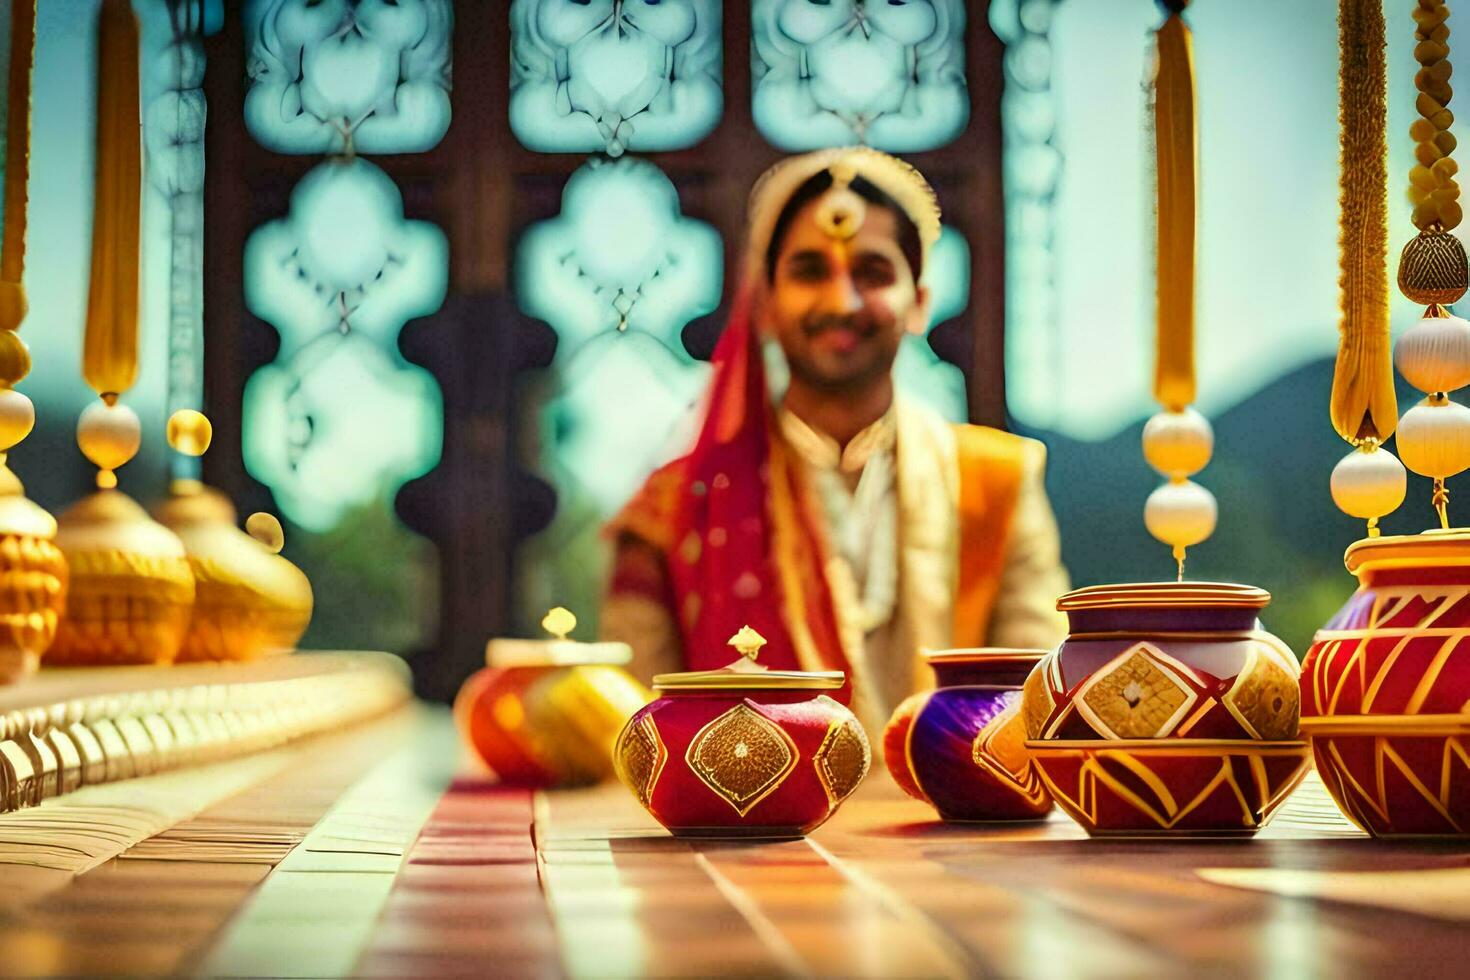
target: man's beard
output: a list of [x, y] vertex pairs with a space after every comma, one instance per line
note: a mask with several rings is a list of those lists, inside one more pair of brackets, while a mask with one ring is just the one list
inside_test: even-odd
[[803, 321], [801, 328], [805, 338], [810, 342], [828, 330], [847, 329], [854, 333], [860, 357], [844, 365], [824, 365], [821, 357], [809, 357], [804, 353], [794, 356], [787, 351], [788, 364], [792, 376], [811, 388], [836, 394], [865, 389], [891, 371], [897, 349], [896, 343], [891, 349], [881, 342], [886, 330], [893, 330], [892, 325], [883, 325], [866, 315], [844, 316], [827, 315]]

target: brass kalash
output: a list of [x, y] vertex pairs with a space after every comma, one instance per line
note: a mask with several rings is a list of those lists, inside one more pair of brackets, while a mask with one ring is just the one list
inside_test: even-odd
[[[83, 362], [83, 377], [101, 398], [82, 412], [76, 436], [81, 450], [98, 468], [96, 490], [61, 515], [55, 540], [71, 573], [67, 609], [45, 661], [57, 665], [166, 664], [177, 660], [245, 660], [291, 650], [310, 619], [312, 594], [304, 575], [278, 554], [283, 542], [279, 523], [268, 514], [253, 515], [248, 536], [236, 527], [233, 508], [224, 496], [194, 481], [177, 482], [153, 519], [117, 486], [116, 470], [135, 456], [141, 444], [141, 424], [135, 412], [120, 401], [137, 377], [140, 202], [140, 171], [137, 21], [126, 1], [105, 0], [100, 16], [97, 163], [91, 276]], [[168, 441], [178, 451], [198, 457], [208, 448], [211, 430], [208, 420], [196, 410], [181, 410], [169, 420]], [[33, 540], [43, 540], [44, 521], [32, 514]], [[37, 544], [30, 549], [42, 564], [47, 555]], [[17, 526], [24, 511], [16, 504]]]

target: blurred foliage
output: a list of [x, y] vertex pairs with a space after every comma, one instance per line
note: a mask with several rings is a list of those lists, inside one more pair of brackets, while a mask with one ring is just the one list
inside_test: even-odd
[[314, 616], [300, 646], [310, 649], [372, 649], [408, 654], [432, 644], [436, 639], [439, 607], [437, 553], [432, 544], [404, 527], [395, 515], [390, 498], [386, 495], [348, 509], [340, 523], [327, 533], [314, 533], [295, 526], [287, 526], [285, 555], [302, 568], [311, 581], [315, 597]]

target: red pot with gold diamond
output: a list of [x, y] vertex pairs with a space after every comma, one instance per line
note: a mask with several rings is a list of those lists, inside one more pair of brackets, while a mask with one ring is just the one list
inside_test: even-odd
[[1347, 550], [1346, 567], [1359, 579], [1359, 587], [1339, 613], [1317, 633], [1302, 669], [1302, 724], [1324, 783], [1342, 811], [1362, 829], [1379, 837], [1470, 835], [1470, 530], [1362, 539]]
[[655, 700], [634, 715], [622, 732], [615, 753], [618, 775], [656, 819], [675, 835], [702, 837], [790, 837], [806, 834], [825, 821], [868, 773], [871, 757], [868, 739], [854, 714], [831, 696], [844, 685], [844, 673], [768, 670], [753, 662], [762, 640], [750, 630], [743, 630], [732, 642], [744, 655], [724, 669], [659, 675], [654, 678]]
[[1271, 599], [1263, 589], [1227, 583], [1180, 582], [1109, 585], [1075, 590], [1057, 601], [1069, 617], [1070, 636], [1027, 677], [1021, 707], [1032, 759], [1056, 803], [1093, 835], [1252, 835], [1258, 830], [1306, 772], [1307, 748], [1298, 738], [1298, 665], [1290, 649], [1261, 627], [1257, 614]]

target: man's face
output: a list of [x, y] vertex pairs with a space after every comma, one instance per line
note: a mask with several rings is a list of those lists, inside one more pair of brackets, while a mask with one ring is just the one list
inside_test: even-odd
[[921, 333], [927, 319], [927, 290], [917, 284], [897, 240], [898, 217], [887, 208], [869, 205], [856, 235], [846, 240], [835, 239], [823, 231], [815, 217], [822, 203], [820, 198], [805, 205], [790, 224], [778, 253], [763, 310], [762, 324], [779, 341], [794, 377], [813, 387], [838, 392], [861, 389], [890, 371], [905, 330]]

